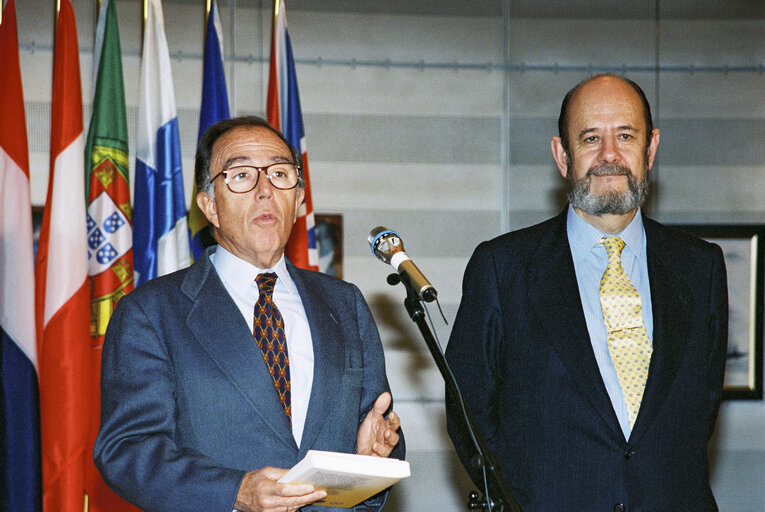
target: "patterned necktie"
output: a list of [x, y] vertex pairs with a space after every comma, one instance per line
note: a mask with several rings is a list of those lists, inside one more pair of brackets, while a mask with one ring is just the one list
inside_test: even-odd
[[273, 302], [273, 291], [278, 276], [274, 273], [265, 273], [257, 275], [256, 280], [259, 290], [259, 297], [254, 308], [254, 327], [253, 332], [254, 338], [261, 351], [272, 378], [280, 400], [287, 416], [291, 419], [290, 382], [289, 363], [283, 319], [279, 310]]
[[641, 300], [638, 292], [629, 279], [621, 264], [621, 253], [626, 243], [618, 237], [601, 238], [600, 243], [605, 247], [608, 255], [608, 264], [600, 283], [600, 300], [606, 328], [608, 346], [626, 402], [629, 411], [630, 427], [634, 425], [642, 399], [648, 373], [652, 350], [651, 342], [643, 323], [641, 311]]

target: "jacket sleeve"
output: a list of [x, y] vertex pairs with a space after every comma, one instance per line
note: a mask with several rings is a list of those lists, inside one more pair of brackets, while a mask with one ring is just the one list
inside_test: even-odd
[[[495, 405], [496, 383], [498, 379], [496, 364], [497, 359], [496, 352], [500, 346], [503, 336], [501, 313], [499, 302], [498, 279], [494, 259], [486, 243], [478, 246], [467, 266], [463, 281], [462, 298], [446, 351], [446, 357], [466, 405], [488, 446], [492, 450], [499, 426]], [[476, 452], [465, 423], [458, 398], [447, 388], [446, 399], [447, 429], [459, 457], [475, 484], [482, 488], [482, 477], [471, 461]]]
[[719, 246], [715, 245], [712, 268], [711, 283], [710, 316], [711, 320], [710, 355], [708, 364], [709, 386], [708, 390], [710, 413], [709, 435], [711, 435], [715, 425], [721, 399], [727, 352], [729, 317], [729, 310], [726, 267], [722, 251]]
[[108, 326], [102, 356], [101, 397], [101, 425], [94, 449], [94, 462], [109, 486], [123, 498], [145, 510], [155, 512], [186, 510], [203, 510], [211, 512], [231, 512], [238, 489], [245, 472], [223, 467], [199, 453], [179, 447], [175, 441], [177, 407], [175, 403], [176, 388], [171, 361], [164, 340], [142, 306], [130, 294], [120, 301]]
[[[359, 425], [361, 424], [377, 398], [383, 392], [390, 391], [385, 368], [384, 354], [377, 327], [367, 304], [358, 288], [354, 286], [354, 298], [359, 328], [359, 333], [362, 341], [365, 372], [363, 389], [362, 406], [359, 417]], [[378, 511], [382, 509], [389, 494], [389, 489], [372, 497], [354, 508], [359, 512], [371, 510]], [[389, 457], [404, 460], [405, 456], [405, 443], [403, 431], [399, 430], [399, 442], [392, 452]], [[393, 402], [391, 402], [391, 410], [393, 410]]]

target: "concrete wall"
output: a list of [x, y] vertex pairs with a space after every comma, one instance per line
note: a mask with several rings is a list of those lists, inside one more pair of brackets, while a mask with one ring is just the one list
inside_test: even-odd
[[[583, 1], [385, 2], [341, 0], [294, 0], [287, 7], [306, 128], [315, 210], [344, 216], [344, 277], [362, 288], [381, 329], [397, 409], [403, 419], [413, 476], [394, 489], [388, 510], [463, 510], [469, 485], [445, 434], [442, 381], [415, 327], [403, 310], [403, 289], [385, 284], [390, 269], [371, 257], [366, 237], [370, 229], [381, 224], [399, 231], [410, 254], [438, 289], [444, 314], [451, 324], [459, 304], [461, 279], [467, 259], [478, 241], [548, 218], [562, 209], [562, 183], [549, 153], [560, 101], [570, 87], [594, 71], [625, 72], [645, 88], [662, 135], [648, 212], [659, 220], [672, 223], [765, 223], [765, 7], [759, 2], [636, 1], [617, 9], [604, 0]], [[762, 401], [724, 402], [713, 447], [713, 484], [722, 511], [740, 512], [765, 511], [765, 405]], [[30, 146], [33, 204], [43, 204], [47, 184], [54, 1], [17, 0], [22, 66]], [[221, 1], [231, 112], [264, 114], [270, 31], [270, 1]], [[188, 198], [201, 95], [203, 0], [164, 0], [165, 24], [171, 54]], [[141, 1], [117, 0], [131, 137], [135, 134], [141, 42]], [[90, 115], [95, 1], [75, 0], [86, 116]], [[436, 332], [445, 346], [450, 328], [431, 307]]]

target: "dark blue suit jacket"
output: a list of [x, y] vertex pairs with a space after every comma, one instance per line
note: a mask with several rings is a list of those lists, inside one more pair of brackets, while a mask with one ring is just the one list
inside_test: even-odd
[[[583, 312], [566, 231], [566, 212], [547, 222], [485, 242], [477, 248], [468, 265], [464, 278], [462, 299], [447, 350], [447, 357], [468, 405], [491, 450], [497, 455], [508, 484], [525, 512], [615, 512], [705, 512], [718, 510], [708, 482], [707, 444], [714, 427], [720, 399], [727, 343], [728, 312], [726, 274], [721, 248], [644, 218], [653, 319], [653, 352], [643, 401], [630, 439], [625, 441], [596, 363]], [[460, 458], [468, 469], [473, 450], [463, 431], [453, 397], [447, 397], [448, 429]], [[474, 482], [480, 482], [479, 475], [469, 469]]]
[[[244, 473], [267, 466], [289, 468], [301, 460], [309, 449], [355, 453], [356, 430], [379, 394], [389, 389], [379, 335], [367, 305], [357, 287], [319, 273], [299, 269], [288, 263], [288, 268], [302, 299], [310, 327], [314, 350], [314, 379], [301, 446], [297, 446], [259, 349], [253, 341], [250, 328], [222, 284], [210, 260], [211, 248], [191, 267], [151, 281], [121, 299], [110, 322], [103, 347], [101, 427], [94, 450], [94, 462], [109, 485], [125, 499], [150, 512], [176, 511], [231, 512]], [[382, 506], [385, 494], [367, 501], [374, 509]], [[403, 436], [392, 456], [404, 458]], [[325, 507], [307, 507], [302, 510], [332, 510]]]

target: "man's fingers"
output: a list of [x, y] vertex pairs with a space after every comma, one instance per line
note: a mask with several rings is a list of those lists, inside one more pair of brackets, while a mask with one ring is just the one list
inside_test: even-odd
[[313, 487], [309, 485], [283, 484], [276, 484], [273, 490], [273, 494], [261, 496], [259, 506], [259, 510], [268, 511], [296, 510], [302, 507], [322, 499], [326, 498], [327, 494], [325, 490], [313, 490]]
[[257, 471], [258, 474], [266, 477], [271, 480], [278, 481], [282, 476], [288, 472], [287, 469], [272, 467], [264, 467]]
[[313, 486], [305, 484], [283, 484], [276, 482], [288, 471], [284, 469], [267, 467], [249, 473], [245, 476], [239, 490], [235, 504], [237, 509], [250, 512], [282, 512], [286, 510], [292, 511], [326, 497], [326, 490], [315, 490]]
[[397, 431], [400, 426], [400, 419], [396, 413], [392, 411], [391, 412], [387, 419], [388, 424], [388, 428], [395, 431], [396, 429]]
[[388, 446], [393, 447], [397, 444], [399, 440], [399, 436], [398, 433], [392, 430], [386, 430], [385, 435], [384, 433], [385, 442]]
[[[293, 507], [301, 507], [319, 500], [324, 499], [327, 495], [326, 491], [322, 490], [315, 490], [309, 493], [291, 494], [282, 494], [282, 497], [278, 499], [278, 503], [280, 506]], [[288, 484], [284, 484], [289, 487], [297, 487], [299, 486]], [[286, 492], [292, 492], [291, 490]]]
[[275, 493], [283, 497], [287, 497], [289, 498], [298, 496], [301, 497], [306, 496], [310, 493], [314, 492], [315, 490], [312, 485], [302, 484], [278, 484]]
[[377, 415], [382, 416], [389, 407], [391, 403], [392, 398], [389, 392], [382, 392], [376, 400], [374, 404], [373, 408], [371, 412]]

